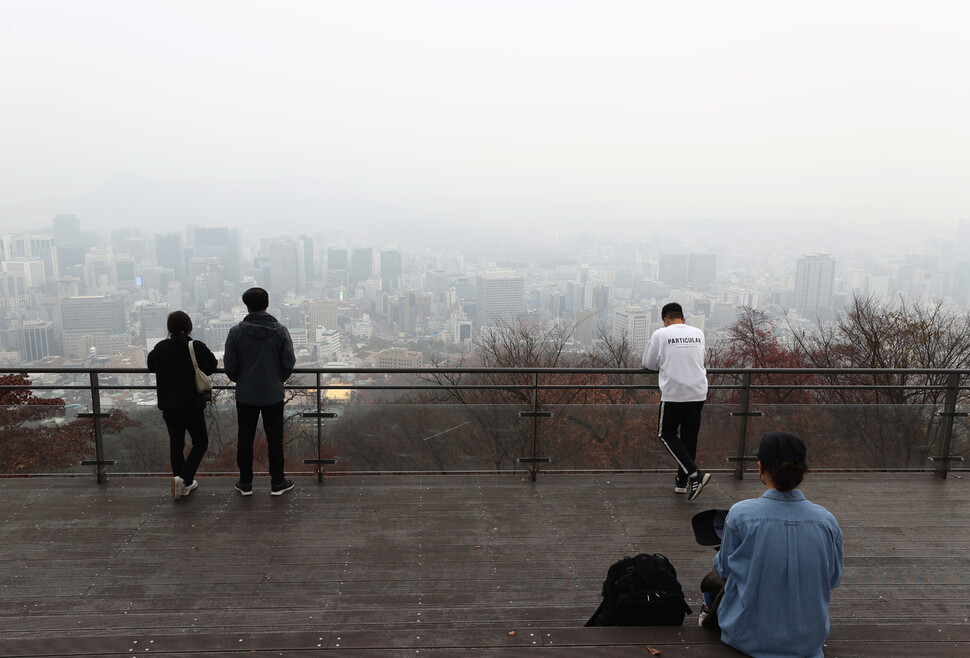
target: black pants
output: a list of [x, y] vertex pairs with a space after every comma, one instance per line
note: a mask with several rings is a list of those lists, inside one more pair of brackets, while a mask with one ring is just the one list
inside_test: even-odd
[[[173, 476], [180, 476], [186, 485], [192, 483], [197, 470], [208, 447], [208, 439], [207, 428], [204, 416], [204, 409], [192, 409], [188, 410], [163, 410], [163, 417], [168, 430], [170, 442], [170, 457]], [[187, 458], [184, 455], [186, 430], [192, 441], [192, 447]]]
[[688, 402], [661, 402], [659, 413], [659, 437], [677, 462], [678, 466], [677, 481], [686, 482], [688, 476], [698, 470], [695, 461], [696, 457], [697, 441], [701, 420], [701, 413], [705, 400]]
[[239, 469], [241, 484], [251, 484], [253, 479], [253, 448], [258, 418], [262, 413], [263, 425], [267, 442], [269, 468], [272, 484], [281, 484], [284, 479], [283, 424], [284, 403], [281, 401], [276, 404], [265, 406], [254, 406], [236, 402], [238, 427], [237, 444], [237, 464]]

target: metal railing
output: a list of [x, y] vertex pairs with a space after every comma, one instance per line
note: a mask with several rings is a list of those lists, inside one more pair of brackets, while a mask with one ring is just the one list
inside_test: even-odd
[[[953, 464], [965, 458], [954, 451], [955, 421], [969, 415], [960, 408], [967, 397], [969, 370], [913, 369], [709, 369], [710, 398], [726, 408], [726, 415], [737, 421], [735, 449], [723, 459], [734, 464], [734, 477], [742, 479], [746, 464], [757, 459], [749, 453], [752, 420], [764, 415], [760, 408], [796, 400], [795, 405], [858, 407], [878, 410], [909, 406], [932, 409], [932, 417], [920, 431], [937, 444], [922, 446], [933, 468], [920, 468], [945, 479]], [[339, 416], [325, 407], [324, 391], [346, 389], [357, 392], [415, 392], [453, 398], [467, 392], [516, 394], [516, 401], [501, 400], [497, 403], [515, 407], [528, 406], [515, 414], [531, 424], [528, 454], [515, 458], [535, 482], [542, 466], [551, 463], [554, 458], [543, 454], [542, 429], [553, 420], [561, 392], [611, 391], [625, 396], [618, 404], [647, 404], [657, 400], [655, 374], [641, 369], [539, 368], [430, 368], [403, 369], [359, 368], [296, 368], [295, 379], [311, 377], [311, 382], [288, 382], [287, 390], [312, 392], [314, 408], [299, 415], [314, 424], [316, 454], [302, 463], [314, 466], [318, 481], [323, 481], [326, 465], [337, 463], [337, 459], [323, 457], [325, 422]], [[25, 374], [87, 376], [87, 383], [0, 385], [0, 396], [8, 390], [55, 391], [86, 391], [90, 398], [90, 411], [76, 414], [92, 421], [94, 459], [80, 462], [94, 467], [98, 484], [107, 480], [107, 467], [117, 463], [105, 453], [104, 421], [112, 415], [102, 409], [103, 391], [154, 390], [153, 384], [104, 384], [102, 378], [113, 375], [148, 376], [148, 370], [136, 368], [22, 368], [0, 368], [0, 375]], [[358, 378], [375, 376], [413, 380], [393, 382], [324, 381], [324, 378]], [[232, 385], [216, 386], [215, 390], [232, 390]], [[5, 424], [0, 418], [0, 433]]]

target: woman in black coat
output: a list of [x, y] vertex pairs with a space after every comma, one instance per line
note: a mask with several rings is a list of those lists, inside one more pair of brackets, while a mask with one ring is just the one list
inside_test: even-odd
[[[174, 500], [186, 495], [198, 486], [195, 474], [208, 447], [207, 425], [204, 418], [205, 398], [197, 392], [193, 364], [188, 350], [192, 325], [190, 317], [184, 311], [174, 311], [168, 315], [167, 326], [170, 337], [158, 343], [147, 357], [147, 368], [156, 374], [157, 392], [157, 403], [162, 412], [169, 433], [172, 471], [173, 475], [171, 489]], [[194, 349], [198, 366], [202, 372], [211, 375], [217, 367], [217, 359], [203, 342], [194, 341], [190, 344]], [[192, 447], [187, 459], [184, 455], [186, 430], [191, 437]]]

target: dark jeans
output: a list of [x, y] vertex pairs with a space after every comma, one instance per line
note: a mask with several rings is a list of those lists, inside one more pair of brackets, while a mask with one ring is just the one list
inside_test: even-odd
[[659, 435], [661, 440], [678, 463], [678, 473], [677, 478], [679, 482], [686, 482], [688, 475], [698, 470], [695, 462], [698, 436], [701, 420], [701, 412], [704, 404], [704, 400], [689, 402], [661, 402], [659, 414]]
[[239, 469], [241, 484], [251, 484], [253, 479], [253, 447], [258, 419], [261, 413], [267, 442], [269, 467], [272, 484], [280, 484], [284, 481], [283, 417], [284, 401], [276, 404], [265, 406], [254, 406], [236, 402], [238, 427], [237, 444], [237, 464]]
[[[180, 476], [186, 485], [191, 484], [208, 446], [208, 439], [207, 428], [204, 416], [204, 409], [192, 409], [190, 410], [163, 410], [163, 417], [168, 430], [170, 442], [170, 456], [173, 476]], [[186, 430], [192, 439], [192, 447], [187, 458], [184, 455]]]

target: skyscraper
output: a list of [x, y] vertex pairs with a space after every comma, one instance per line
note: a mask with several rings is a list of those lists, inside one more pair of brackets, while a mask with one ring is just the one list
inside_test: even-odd
[[683, 287], [687, 285], [688, 281], [689, 257], [687, 254], [663, 254], [660, 256], [659, 271], [659, 277], [662, 283], [669, 286], [676, 287]]
[[626, 306], [614, 309], [613, 320], [612, 337], [617, 340], [625, 339], [632, 348], [634, 354], [641, 355], [645, 348], [650, 335], [650, 313], [644, 308], [637, 306]]
[[811, 254], [798, 259], [796, 267], [794, 308], [803, 315], [811, 315], [817, 313], [820, 309], [830, 309], [835, 280], [835, 260], [827, 254]]
[[398, 251], [382, 251], [380, 264], [381, 270], [381, 279], [382, 289], [388, 291], [397, 290], [400, 286], [400, 281], [402, 274], [402, 254]]
[[338, 307], [337, 303], [328, 301], [312, 301], [307, 304], [306, 313], [308, 340], [311, 342], [316, 342], [320, 333], [317, 329], [328, 330], [336, 330], [339, 328], [338, 323]]
[[23, 324], [21, 331], [21, 359], [26, 362], [33, 362], [56, 353], [54, 325], [49, 321], [28, 321]]
[[61, 301], [61, 322], [63, 338], [64, 356], [70, 358], [84, 356], [78, 348], [88, 345], [93, 345], [103, 350], [117, 341], [109, 341], [111, 336], [125, 334], [127, 329], [124, 295], [98, 295], [67, 298]]
[[270, 292], [279, 299], [284, 299], [288, 293], [300, 293], [299, 280], [299, 273], [298, 246], [294, 241], [287, 239], [276, 239], [268, 241], [264, 256], [268, 256], [270, 264], [272, 282]]
[[343, 248], [329, 248], [327, 251], [327, 288], [334, 290], [343, 287], [349, 287], [349, 264], [347, 250]]
[[176, 280], [182, 282], [184, 274], [184, 256], [182, 236], [174, 233], [162, 235], [155, 234], [155, 255], [156, 263], [160, 266], [172, 269]]
[[688, 283], [701, 288], [709, 288], [714, 286], [716, 282], [716, 254], [696, 254], [692, 253], [688, 255], [688, 268], [687, 273]]
[[350, 279], [351, 286], [355, 286], [369, 279], [373, 276], [373, 248], [356, 248], [353, 252], [353, 259], [351, 264]]
[[194, 258], [218, 258], [224, 270], [224, 278], [233, 285], [238, 285], [241, 280], [241, 273], [239, 235], [238, 229], [231, 229], [223, 227], [194, 227]]
[[525, 311], [524, 279], [511, 271], [493, 271], [479, 274], [476, 281], [477, 287], [477, 303], [478, 323], [479, 327], [491, 327], [504, 325], [514, 328], [516, 318]]

